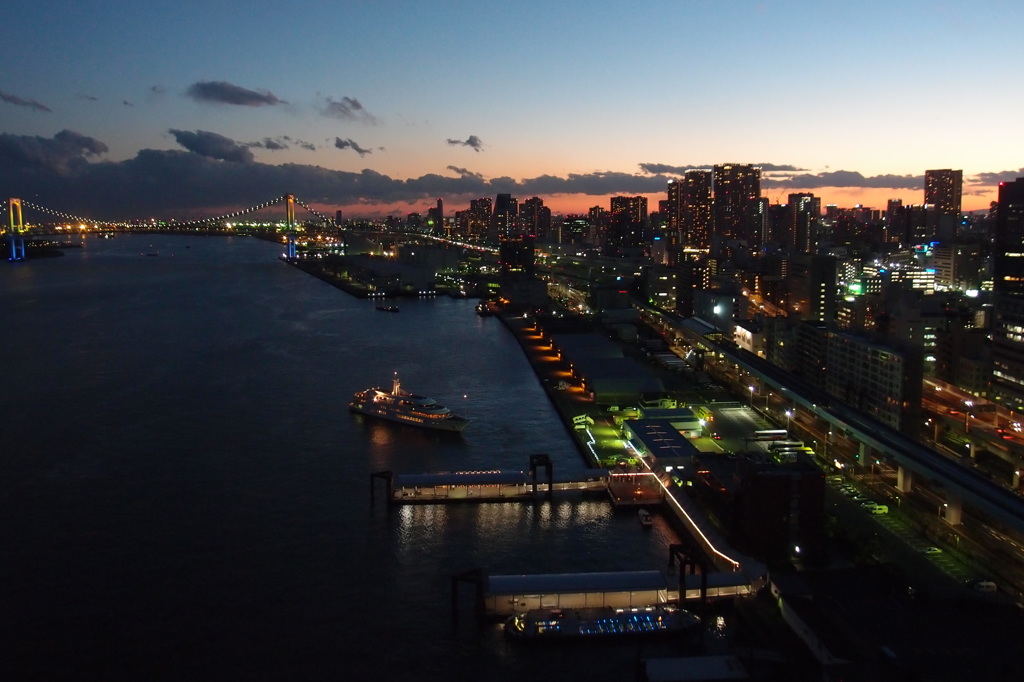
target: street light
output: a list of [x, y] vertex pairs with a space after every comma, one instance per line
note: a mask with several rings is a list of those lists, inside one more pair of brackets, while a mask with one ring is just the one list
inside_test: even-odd
[[964, 403], [966, 407], [965, 412], [965, 433], [969, 433], [969, 429], [970, 409], [973, 405], [973, 401], [967, 399]]
[[750, 394], [750, 403], [751, 407], [753, 407], [752, 398], [753, 400], [753, 395], [755, 390], [755, 386], [751, 385], [747, 388], [749, 388]]
[[790, 427], [790, 421], [793, 414], [792, 410], [785, 410], [785, 415], [787, 419], [787, 432], [789, 431]]

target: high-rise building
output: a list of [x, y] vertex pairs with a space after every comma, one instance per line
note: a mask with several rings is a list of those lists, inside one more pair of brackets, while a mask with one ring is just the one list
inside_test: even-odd
[[992, 340], [992, 356], [993, 362], [992, 389], [993, 397], [1011, 409], [1024, 410], [1024, 178], [1018, 178], [1013, 182], [1004, 182], [999, 184], [995, 236], [993, 250], [993, 288], [995, 311]]
[[488, 197], [476, 199], [470, 201], [470, 205], [468, 219], [468, 236], [475, 238], [480, 239], [486, 236], [491, 221], [492, 209], [492, 200]]
[[686, 247], [709, 248], [712, 222], [712, 172], [708, 170], [691, 170], [686, 172], [682, 178], [668, 182], [666, 209], [668, 229], [676, 241]]
[[638, 223], [643, 223], [647, 221], [648, 215], [648, 205], [647, 198], [642, 196], [615, 196], [611, 198], [611, 213], [624, 212], [628, 216], [629, 220]]
[[621, 256], [628, 255], [639, 255], [650, 247], [651, 235], [648, 227], [647, 198], [640, 196], [629, 197], [623, 196], [611, 197], [611, 207], [608, 225], [604, 243], [605, 252], [609, 255]]
[[432, 233], [441, 234], [444, 232], [444, 223], [443, 200], [437, 197], [435, 207], [428, 208], [428, 228]]
[[760, 214], [760, 168], [750, 165], [727, 164], [713, 166], [713, 193], [714, 231], [716, 236], [728, 240], [738, 240], [753, 244], [759, 243], [761, 236], [763, 224]]
[[672, 179], [667, 182], [667, 198], [662, 209], [666, 216], [666, 232], [675, 243], [682, 243], [683, 239], [682, 218], [684, 207], [684, 192], [681, 180]]
[[925, 186], [924, 203], [935, 207], [941, 215], [949, 215], [959, 217], [961, 211], [962, 189], [962, 170], [939, 169], [941, 170], [926, 170], [925, 175]]
[[563, 217], [561, 224], [559, 243], [568, 244], [581, 244], [585, 242], [589, 236], [591, 229], [590, 223], [586, 216], [579, 214], [570, 214]]
[[962, 170], [940, 169], [942, 170], [928, 170], [925, 174], [925, 204], [928, 212], [927, 219], [930, 241], [938, 241], [951, 244], [956, 238], [960, 223], [962, 188]]
[[540, 240], [548, 240], [551, 232], [551, 213], [550, 208], [546, 207], [541, 199], [537, 197], [532, 197], [524, 202], [519, 211], [519, 226], [523, 233], [533, 236]]
[[832, 256], [799, 253], [792, 255], [787, 264], [787, 284], [789, 288], [787, 306], [789, 314], [796, 318], [830, 324], [836, 319], [838, 292], [838, 260]]
[[504, 237], [518, 235], [518, 219], [519, 213], [518, 200], [509, 194], [497, 194], [494, 206], [494, 210], [491, 217], [491, 224], [488, 236], [492, 241], [497, 241]]
[[887, 207], [884, 220], [885, 225], [884, 236], [885, 243], [897, 243], [901, 242], [906, 231], [906, 217], [903, 211], [903, 204], [901, 199], [889, 199], [887, 203]]
[[818, 225], [820, 221], [821, 206], [820, 199], [809, 193], [795, 193], [788, 196], [788, 228], [791, 246], [796, 253], [814, 253]]

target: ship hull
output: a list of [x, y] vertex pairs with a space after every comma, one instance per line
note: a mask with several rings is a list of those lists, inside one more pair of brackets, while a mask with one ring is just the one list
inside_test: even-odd
[[442, 431], [460, 432], [469, 424], [469, 420], [456, 416], [451, 416], [443, 419], [426, 417], [407, 413], [398, 413], [385, 409], [381, 409], [372, 404], [361, 404], [353, 401], [350, 405], [350, 411], [370, 416], [412, 426]]

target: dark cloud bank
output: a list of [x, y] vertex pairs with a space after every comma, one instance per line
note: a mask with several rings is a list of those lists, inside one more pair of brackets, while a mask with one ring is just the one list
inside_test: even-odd
[[475, 135], [471, 135], [465, 140], [461, 140], [448, 138], [446, 141], [448, 145], [457, 146], [463, 146], [471, 148], [475, 151], [478, 152], [482, 151], [484, 145], [481, 139]]
[[273, 94], [267, 91], [256, 91], [223, 81], [206, 81], [192, 84], [186, 91], [187, 95], [195, 101], [244, 106], [259, 106], [284, 104], [285, 102]]
[[38, 101], [31, 99], [25, 99], [12, 94], [0, 91], [0, 101], [17, 106], [28, 108], [42, 112], [50, 113], [51, 109]]
[[[547, 197], [559, 194], [593, 195], [662, 193], [674, 174], [597, 172], [559, 177], [547, 175], [518, 180], [508, 177], [486, 178], [466, 168], [451, 165], [445, 169], [456, 177], [430, 173], [416, 178], [398, 179], [367, 169], [357, 172], [329, 170], [318, 166], [293, 164], [273, 165], [255, 162], [250, 147], [274, 148], [284, 142], [303, 144], [290, 138], [268, 138], [258, 143], [241, 143], [208, 131], [169, 130], [183, 150], [141, 150], [133, 159], [117, 162], [98, 160], [109, 148], [99, 140], [67, 130], [48, 138], [0, 133], [0, 184], [10, 196], [19, 197], [59, 211], [100, 219], [117, 220], [144, 217], [188, 217], [220, 207], [244, 208], [292, 192], [308, 203], [332, 206], [366, 205], [369, 213], [374, 205], [419, 202], [442, 196], [454, 201], [499, 193]], [[771, 175], [783, 177], [771, 181], [794, 190], [841, 186], [921, 189], [921, 179], [902, 176], [865, 177], [858, 173], [842, 171], [814, 174], [786, 170]], [[982, 174], [986, 181], [995, 182], [1024, 175], [1024, 170]]]

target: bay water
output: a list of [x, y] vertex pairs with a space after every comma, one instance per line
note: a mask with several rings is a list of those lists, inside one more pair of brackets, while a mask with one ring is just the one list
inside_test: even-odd
[[[146, 680], [169, 679], [490, 679], [634, 679], [638, 657], [676, 649], [630, 643], [538, 647], [505, 640], [499, 623], [476, 623], [464, 598], [452, 603], [452, 575], [477, 567], [490, 574], [664, 569], [674, 534], [662, 518], [646, 533], [631, 511], [617, 511], [603, 499], [388, 507], [381, 484], [372, 502], [370, 473], [526, 469], [531, 453], [550, 454], [557, 472], [582, 469], [585, 464], [514, 338], [498, 319], [474, 315], [475, 301], [443, 297], [400, 300], [400, 314], [388, 314], [278, 260], [281, 246], [251, 238], [138, 234], [86, 239], [63, 257], [0, 264], [0, 327], [4, 350], [0, 378], [0, 467], [2, 542], [0, 617], [3, 621], [2, 679]], [[346, 406], [354, 391], [389, 384], [395, 371], [407, 389], [432, 396], [473, 421], [461, 435], [431, 432], [351, 414]]]

